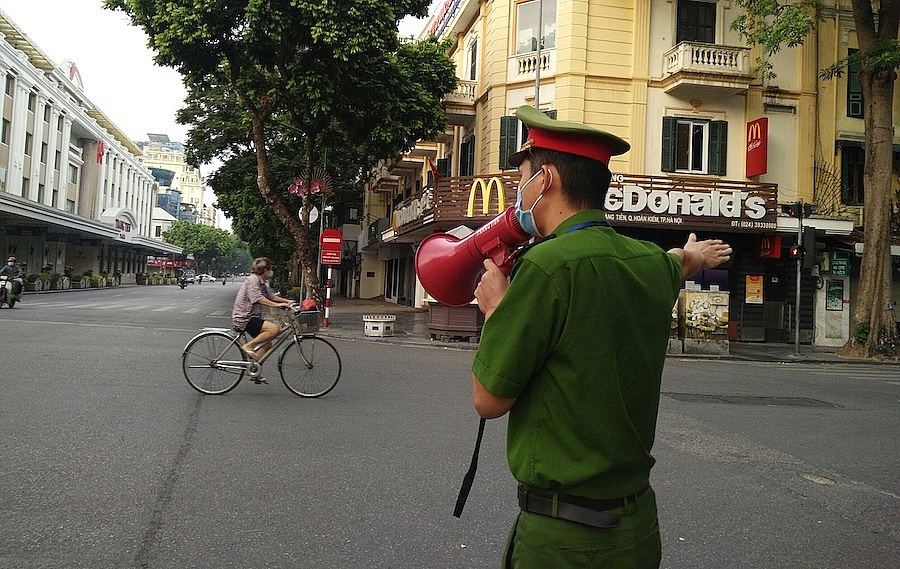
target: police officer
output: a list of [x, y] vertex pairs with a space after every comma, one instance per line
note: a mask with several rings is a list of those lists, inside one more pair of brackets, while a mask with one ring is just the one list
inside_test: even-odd
[[729, 258], [732, 248], [718, 240], [698, 241], [692, 233], [684, 247], [665, 252], [653, 244], [620, 236], [609, 226], [601, 209], [610, 180], [609, 158], [626, 152], [630, 146], [618, 137], [581, 124], [552, 119], [528, 106], [518, 108], [516, 115], [529, 128], [526, 144], [509, 159], [521, 174], [515, 213], [524, 230], [541, 239], [519, 258], [508, 279], [489, 258], [484, 263], [486, 270], [475, 293], [486, 319], [472, 368], [472, 398], [479, 415], [490, 419], [509, 413], [507, 450], [509, 467], [517, 481], [520, 510], [509, 536], [503, 566], [516, 569], [577, 567], [658, 568], [661, 556], [656, 500], [649, 478], [662, 375], [672, 309], [684, 279], [702, 269], [715, 267]]

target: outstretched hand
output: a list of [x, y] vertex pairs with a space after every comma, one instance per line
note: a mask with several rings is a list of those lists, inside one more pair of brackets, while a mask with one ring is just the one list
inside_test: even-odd
[[668, 251], [677, 255], [681, 258], [684, 278], [688, 278], [700, 270], [713, 268], [729, 260], [733, 251], [731, 246], [719, 239], [711, 239], [698, 241], [695, 234], [691, 233], [683, 248]]

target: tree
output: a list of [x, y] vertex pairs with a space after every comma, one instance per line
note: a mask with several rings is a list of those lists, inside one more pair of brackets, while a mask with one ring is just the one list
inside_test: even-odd
[[211, 270], [214, 265], [213, 260], [222, 258], [240, 248], [236, 238], [230, 233], [224, 230], [201, 224], [185, 221], [175, 221], [169, 230], [163, 232], [162, 236], [166, 242], [181, 247], [185, 252], [193, 255], [198, 266], [203, 270]]
[[[389, 158], [413, 147], [416, 140], [431, 137], [444, 130], [446, 122], [440, 99], [456, 86], [455, 68], [436, 39], [418, 44], [401, 44], [396, 33], [398, 20], [407, 15], [426, 16], [429, 0], [360, 0], [344, 2], [313, 0], [104, 0], [105, 7], [122, 10], [147, 33], [157, 63], [179, 70], [201, 114], [218, 105], [240, 110], [243, 131], [251, 142], [256, 161], [257, 187], [264, 200], [296, 242], [304, 267], [308, 285], [318, 294], [318, 278], [308, 236], [310, 200], [304, 200], [299, 218], [286, 204], [283, 188], [272, 179], [272, 129], [292, 147], [302, 143], [305, 150], [295, 165], [296, 172], [314, 172], [325, 153], [318, 150], [333, 132], [351, 148], [366, 148], [365, 158]], [[211, 94], [211, 105], [206, 105], [205, 93]]]
[[[897, 354], [897, 330], [888, 306], [891, 299], [891, 210], [890, 197], [891, 187], [893, 122], [892, 109], [896, 71], [900, 63], [900, 43], [897, 38], [900, 21], [900, 8], [897, 1], [880, 1], [877, 13], [873, 11], [873, 0], [851, 0], [853, 14], [860, 52], [835, 62], [820, 73], [825, 80], [842, 74], [851, 62], [859, 65], [858, 79], [863, 91], [866, 156], [863, 183], [865, 188], [864, 231], [865, 246], [860, 269], [860, 279], [854, 314], [854, 332], [842, 352], [849, 355]], [[750, 43], [762, 46], [766, 56], [776, 53], [782, 44], [799, 45], [814, 28], [821, 4], [818, 0], [809, 0], [783, 5], [774, 0], [736, 0], [747, 12], [731, 25]], [[762, 72], [771, 75], [771, 67], [762, 66]]]

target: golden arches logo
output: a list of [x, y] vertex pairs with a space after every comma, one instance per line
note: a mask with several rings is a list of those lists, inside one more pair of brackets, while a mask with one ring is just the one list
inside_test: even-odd
[[469, 195], [467, 211], [467, 217], [474, 217], [474, 209], [476, 192], [479, 187], [481, 188], [482, 209], [481, 214], [489, 214], [490, 198], [491, 189], [496, 187], [498, 208], [498, 213], [502, 212], [506, 209], [505, 202], [505, 188], [503, 182], [500, 178], [495, 176], [490, 179], [486, 184], [483, 178], [477, 178], [472, 184]]
[[762, 131], [761, 126], [759, 122], [753, 122], [748, 124], [747, 140], [750, 142], [761, 139], [762, 137]]

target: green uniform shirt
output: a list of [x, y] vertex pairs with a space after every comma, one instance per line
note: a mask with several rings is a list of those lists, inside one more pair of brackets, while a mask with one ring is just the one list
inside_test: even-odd
[[508, 291], [484, 326], [472, 371], [485, 388], [497, 396], [517, 399], [508, 416], [507, 451], [511, 473], [520, 483], [593, 499], [615, 498], [632, 494], [647, 483], [654, 460], [650, 453], [654, 438], [661, 378], [672, 311], [683, 278], [680, 259], [661, 250], [658, 246], [618, 235], [612, 228], [593, 226], [566, 232], [585, 221], [605, 220], [601, 210], [588, 210], [572, 216], [558, 227], [554, 237], [531, 248], [518, 260]]

